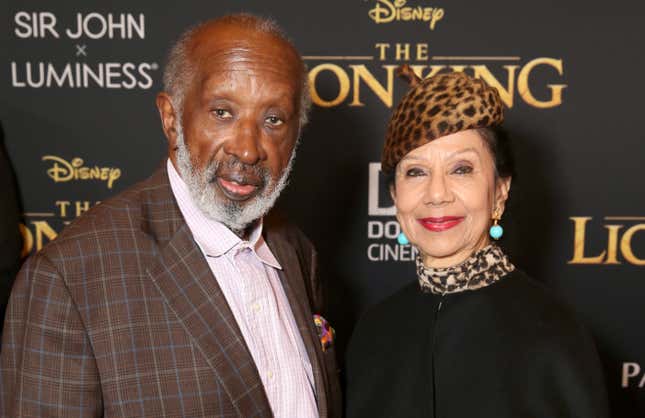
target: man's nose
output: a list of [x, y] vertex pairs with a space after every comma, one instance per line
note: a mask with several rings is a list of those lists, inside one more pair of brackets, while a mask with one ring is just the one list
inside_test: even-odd
[[240, 161], [246, 164], [253, 165], [259, 161], [266, 159], [266, 154], [261, 143], [261, 133], [259, 128], [255, 122], [251, 120], [239, 120], [234, 136], [226, 142], [224, 149], [225, 153], [235, 156]]

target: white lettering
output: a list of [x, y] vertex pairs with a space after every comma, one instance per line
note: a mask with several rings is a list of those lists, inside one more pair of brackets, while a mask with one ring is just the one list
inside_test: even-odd
[[156, 68], [156, 64], [144, 63], [135, 64], [130, 62], [122, 63], [101, 63], [93, 65], [78, 62], [65, 64], [61, 66], [50, 62], [41, 62], [35, 63], [29, 62], [21, 63], [11, 62], [12, 87], [49, 88], [80, 88], [97, 87], [115, 89], [132, 89], [136, 88], [147, 89], [151, 88], [153, 84], [152, 78], [148, 72]]
[[[379, 244], [371, 244], [368, 248], [367, 252], [368, 254], [368, 259], [371, 261], [379, 261], [381, 258], [381, 252], [379, 251], [381, 248]], [[377, 250], [377, 255], [374, 255], [374, 250]]]
[[145, 39], [145, 18], [144, 14], [139, 14], [138, 19], [139, 17], [138, 23], [135, 19], [131, 14], [127, 14], [128, 22], [128, 39], [132, 38], [133, 31], [136, 31], [140, 39]]
[[91, 39], [99, 39], [107, 36], [110, 39], [118, 38], [123, 39], [132, 39], [135, 35], [141, 39], [145, 39], [145, 16], [142, 14], [135, 15], [121, 13], [117, 15], [110, 13], [106, 15], [102, 15], [99, 13], [93, 12], [86, 15], [77, 12], [76, 18], [76, 22], [74, 30], [69, 27], [66, 31], [67, 36], [72, 39], [78, 39], [84, 35]]
[[22, 82], [18, 81], [18, 76], [17, 67], [15, 62], [11, 62], [12, 80], [12, 86], [15, 87], [24, 87], [26, 86], [25, 82]]
[[124, 16], [125, 15], [121, 13], [119, 16], [119, 20], [115, 22], [113, 15], [110, 13], [108, 16], [109, 38], [112, 39], [114, 34], [114, 30], [119, 29], [121, 33], [121, 39], [126, 39], [126, 26]]
[[[637, 363], [623, 363], [622, 372], [622, 387], [625, 388], [629, 387], [629, 380], [634, 377], [641, 373], [641, 366]], [[643, 382], [640, 383], [643, 384]]]
[[[94, 39], [99, 39], [103, 37], [107, 31], [107, 23], [105, 18], [99, 13], [93, 12], [86, 16], [83, 20], [83, 31], [89, 38]], [[92, 19], [95, 19], [99, 23], [98, 31], [92, 33], [91, 23], [92, 25]]]
[[418, 251], [416, 247], [410, 245], [386, 244], [381, 244], [375, 243], [368, 246], [367, 251], [367, 256], [370, 261], [378, 262], [383, 261], [411, 261], [415, 260], [418, 253]]
[[111, 88], [119, 88], [120, 84], [113, 80], [121, 75], [118, 71], [120, 65], [117, 63], [106, 63], [106, 86], [104, 87]]
[[54, 38], [59, 38], [59, 35], [55, 28], [57, 20], [54, 14], [50, 12], [30, 13], [32, 14], [22, 11], [15, 14], [14, 21], [20, 28], [17, 27], [14, 31], [15, 35], [21, 38], [45, 38], [49, 32]]
[[14, 17], [14, 22], [20, 27], [16, 27], [14, 31], [15, 35], [21, 38], [28, 38], [32, 36], [32, 29], [30, 23], [30, 17], [29, 13], [25, 12], [18, 12]]
[[383, 235], [383, 223], [378, 221], [369, 221], [368, 224], [368, 238], [371, 239], [377, 239], [382, 237]]
[[72, 71], [72, 67], [69, 65], [65, 66], [60, 77], [57, 73], [55, 67], [51, 66], [47, 66], [47, 79], [46, 83], [49, 87], [53, 84], [51, 79], [54, 79], [57, 86], [59, 87], [63, 87], [67, 81], [70, 87], [74, 85], [73, 80]]
[[38, 81], [35, 81], [30, 63], [28, 63], [27, 72], [27, 84], [32, 87], [37, 88], [42, 87], [45, 81], [44, 72], [45, 67], [43, 62], [38, 64], [38, 74], [39, 76]]
[[66, 31], [67, 36], [72, 39], [79, 39], [82, 34], [82, 15], [79, 13], [77, 13], [77, 25], [76, 27], [77, 29], [75, 33], [72, 33], [69, 28]]
[[394, 205], [387, 207], [379, 207], [380, 187], [380, 177], [379, 175], [381, 167], [381, 163], [374, 163], [369, 163], [368, 201], [368, 212], [369, 216], [394, 216], [396, 213], [396, 209]]
[[397, 221], [393, 220], [393, 221], [384, 222], [380, 221], [368, 221], [368, 238], [371, 239], [381, 239], [379, 238], [396, 239], [401, 231], [400, 225]]
[[145, 82], [140, 81], [138, 84], [140, 89], [148, 89], [152, 87], [153, 81], [151, 77], [148, 73], [148, 71], [152, 69], [151, 65], [147, 63], [141, 63], [138, 68], [138, 70], [143, 79], [145, 79]]
[[392, 239], [396, 239], [400, 232], [400, 226], [398, 222], [394, 221], [390, 221], [385, 224], [385, 234], [386, 238]]

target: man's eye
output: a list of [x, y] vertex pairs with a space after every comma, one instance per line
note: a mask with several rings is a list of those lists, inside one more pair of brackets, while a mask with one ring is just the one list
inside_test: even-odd
[[221, 119], [228, 119], [232, 117], [231, 113], [228, 111], [224, 109], [216, 109], [212, 111], [215, 115], [215, 116]]
[[269, 124], [270, 124], [274, 126], [279, 126], [283, 124], [284, 123], [282, 119], [277, 116], [270, 116], [265, 119]]
[[456, 174], [468, 174], [472, 173], [473, 169], [471, 166], [463, 165], [462, 166], [458, 166], [453, 172]]

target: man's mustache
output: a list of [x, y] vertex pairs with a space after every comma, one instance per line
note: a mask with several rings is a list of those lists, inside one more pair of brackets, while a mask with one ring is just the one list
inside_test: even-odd
[[253, 185], [262, 188], [270, 181], [271, 176], [268, 168], [264, 167], [259, 164], [248, 164], [241, 161], [237, 157], [232, 157], [223, 161], [216, 160], [211, 162], [207, 168], [209, 176], [209, 182], [214, 182], [217, 176], [229, 181], [235, 181], [235, 183]]

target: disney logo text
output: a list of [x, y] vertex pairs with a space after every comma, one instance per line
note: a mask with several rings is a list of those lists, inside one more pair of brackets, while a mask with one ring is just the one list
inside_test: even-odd
[[111, 189], [115, 181], [121, 177], [121, 171], [119, 168], [107, 167], [100, 167], [96, 166], [92, 167], [83, 166], [84, 162], [83, 159], [76, 157], [70, 162], [56, 156], [47, 155], [42, 157], [42, 161], [54, 161], [53, 166], [47, 170], [48, 176], [56, 182], [65, 182], [73, 180], [101, 180], [107, 182], [107, 187]]
[[443, 18], [445, 13], [443, 8], [423, 7], [419, 6], [415, 7], [405, 6], [408, 0], [377, 0], [375, 7], [368, 12], [369, 16], [378, 24], [383, 23], [388, 23], [394, 21], [420, 21], [429, 22], [429, 29], [434, 30], [437, 22]]

